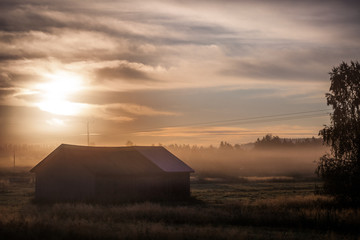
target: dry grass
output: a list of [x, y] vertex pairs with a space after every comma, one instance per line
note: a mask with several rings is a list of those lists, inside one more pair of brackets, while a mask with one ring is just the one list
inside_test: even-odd
[[340, 216], [347, 216], [348, 212], [335, 212], [332, 218], [326, 217], [326, 213], [310, 211], [305, 212], [290, 212], [284, 215], [282, 211], [275, 214], [282, 207], [271, 205], [277, 211], [271, 211], [263, 205], [257, 205], [253, 203], [249, 205], [226, 205], [222, 207], [192, 207], [180, 206], [176, 207], [162, 206], [152, 203], [144, 203], [135, 205], [115, 206], [103, 206], [84, 204], [57, 204], [50, 206], [35, 206], [17, 214], [1, 218], [2, 235], [5, 239], [12, 238], [42, 238], [63, 239], [67, 238], [78, 239], [235, 239], [262, 239], [266, 238], [275, 239], [301, 239], [305, 238], [326, 239], [330, 236], [336, 236], [336, 239], [341, 238], [354, 237], [355, 235], [342, 234], [341, 229], [332, 229], [328, 227], [318, 229], [318, 225], [313, 225], [313, 218], [317, 215], [317, 221], [322, 221], [323, 226], [334, 225], [333, 220]]
[[[360, 214], [359, 209], [345, 208], [336, 205], [332, 199], [311, 194], [307, 190], [311, 185], [304, 183], [301, 189], [301, 183], [289, 183], [287, 187], [285, 183], [254, 183], [250, 184], [229, 184], [225, 186], [213, 184], [193, 185], [193, 194], [204, 199], [204, 204], [190, 204], [182, 203], [164, 204], [150, 202], [110, 205], [79, 203], [33, 204], [31, 200], [33, 196], [33, 185], [10, 185], [10, 191], [0, 194], [0, 239], [7, 239], [357, 239], [360, 222]], [[211, 191], [223, 188], [229, 193], [245, 189], [249, 197], [244, 196], [237, 198], [234, 194], [227, 198], [222, 191]], [[259, 197], [263, 191], [257, 189], [267, 189], [268, 193], [267, 198]], [[296, 185], [302, 194], [292, 191]], [[211, 201], [212, 197], [219, 200], [222, 196], [223, 201]]]

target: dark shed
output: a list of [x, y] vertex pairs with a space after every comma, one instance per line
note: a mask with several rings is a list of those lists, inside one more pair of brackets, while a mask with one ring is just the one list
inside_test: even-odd
[[61, 201], [62, 200], [99, 200], [103, 201], [130, 200], [144, 200], [169, 198], [173, 199], [190, 197], [190, 173], [195, 171], [163, 147], [152, 146], [116, 147], [99, 147], [79, 146], [62, 144], [51, 153], [33, 168], [29, 171], [36, 173], [35, 198], [39, 200]]

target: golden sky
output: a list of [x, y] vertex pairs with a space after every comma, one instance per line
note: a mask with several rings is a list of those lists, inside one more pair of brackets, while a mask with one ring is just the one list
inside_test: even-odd
[[123, 145], [128, 139], [139, 145], [185, 143], [202, 145], [217, 144], [222, 141], [233, 143], [245, 143], [269, 133], [283, 137], [313, 137], [329, 120], [324, 94], [329, 90], [329, 70], [343, 61], [358, 60], [360, 55], [360, 4], [356, 1], [287, 1], [283, 0], [257, 1], [80, 1], [1, 0], [0, 7], [0, 129], [2, 143], [59, 143], [87, 144], [87, 122], [89, 122], [92, 145]]

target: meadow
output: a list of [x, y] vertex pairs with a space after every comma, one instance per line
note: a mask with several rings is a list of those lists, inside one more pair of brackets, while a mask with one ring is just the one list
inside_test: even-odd
[[[84, 203], [70, 203], [38, 204], [33, 201], [34, 191], [34, 182], [24, 182], [10, 183], [3, 180], [7, 177], [3, 175], [0, 190], [0, 239], [7, 239], [359, 239], [360, 213], [359, 209], [341, 206], [335, 203], [331, 198], [314, 194], [315, 185], [322, 184], [313, 180], [279, 179], [250, 179], [238, 181], [229, 181], [214, 179], [201, 180], [192, 177], [191, 190], [192, 197], [189, 201], [181, 202], [138, 202], [107, 205]], [[29, 176], [27, 172], [23, 172], [25, 177]], [[21, 172], [16, 175], [21, 177]]]

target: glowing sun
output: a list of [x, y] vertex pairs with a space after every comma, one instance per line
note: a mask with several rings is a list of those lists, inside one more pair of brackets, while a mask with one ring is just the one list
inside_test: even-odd
[[50, 80], [45, 83], [37, 85], [37, 88], [42, 96], [42, 101], [37, 104], [40, 109], [44, 111], [59, 115], [75, 115], [79, 114], [82, 108], [82, 104], [69, 101], [68, 98], [72, 95], [78, 92], [82, 89], [82, 80], [80, 76], [71, 73], [65, 72], [59, 72], [55, 74], [46, 74], [45, 77]]

